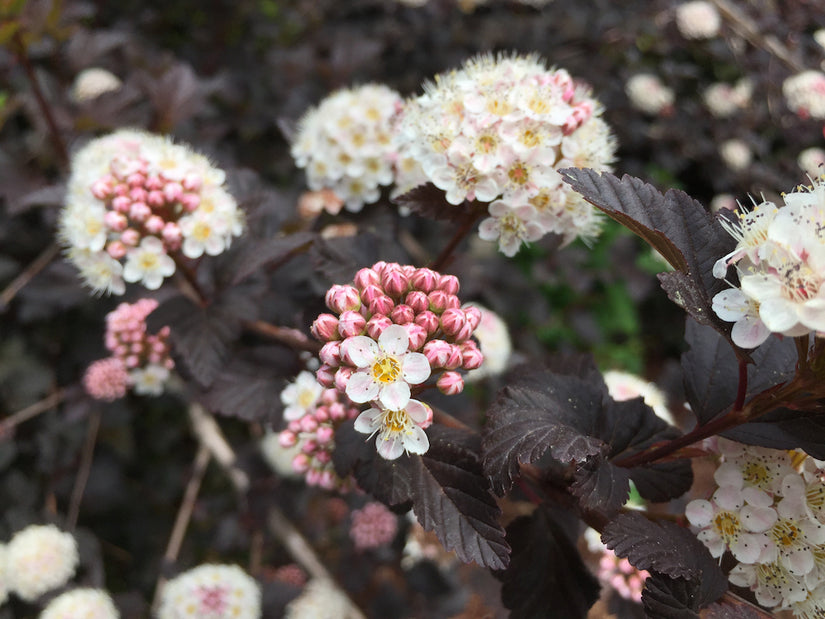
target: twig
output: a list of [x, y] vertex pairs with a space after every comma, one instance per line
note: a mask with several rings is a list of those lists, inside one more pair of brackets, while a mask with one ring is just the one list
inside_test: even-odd
[[246, 321], [243, 323], [245, 328], [285, 344], [296, 350], [302, 350], [317, 354], [321, 348], [321, 344], [311, 339], [299, 330], [275, 325], [259, 320], [260, 321]]
[[0, 294], [0, 312], [4, 312], [20, 290], [26, 285], [52, 261], [59, 252], [60, 247], [56, 242], [50, 245], [39, 255], [22, 271], [12, 280]]
[[[195, 458], [191, 475], [185, 490], [167, 546], [164, 556], [164, 562], [171, 565], [176, 561], [186, 533], [205, 472], [212, 455], [207, 446], [201, 443]], [[155, 593], [152, 607], [156, 609], [160, 602], [160, 596], [166, 581], [162, 571], [155, 586]]]
[[51, 109], [43, 93], [27, 54], [26, 47], [19, 31], [13, 35], [12, 43], [15, 55], [23, 68], [31, 85], [35, 97], [48, 126], [52, 142], [63, 164], [67, 167], [70, 161], [67, 148], [58, 128]]
[[270, 530], [279, 540], [291, 555], [307, 572], [311, 577], [332, 580], [332, 576], [318, 558], [314, 551], [297, 529], [278, 508], [274, 507], [269, 509], [268, 524]]
[[69, 396], [75, 392], [78, 388], [67, 388], [63, 389], [59, 389], [52, 394], [45, 398], [0, 420], [0, 441], [18, 425], [23, 422], [33, 418], [52, 409]]
[[789, 50], [773, 35], [763, 35], [754, 21], [745, 14], [736, 6], [727, 0], [711, 0], [715, 5], [724, 18], [728, 20], [736, 31], [753, 45], [766, 51], [773, 55], [797, 73], [802, 71], [806, 68], [793, 57]]
[[429, 265], [429, 268], [438, 271], [444, 268], [450, 260], [453, 252], [460, 243], [473, 228], [477, 220], [479, 219], [482, 212], [476, 208], [467, 213], [453, 237], [448, 243], [437, 258]]
[[748, 365], [746, 361], [742, 359], [738, 359], [738, 379], [737, 396], [733, 408], [734, 411], [739, 411], [743, 408], [747, 394], [748, 376]]
[[89, 417], [87, 432], [82, 451], [82, 455], [71, 497], [70, 502], [67, 519], [67, 528], [74, 531], [79, 515], [80, 507], [88, 480], [93, 459], [94, 450], [98, 435], [101, 421], [101, 411], [96, 408]]

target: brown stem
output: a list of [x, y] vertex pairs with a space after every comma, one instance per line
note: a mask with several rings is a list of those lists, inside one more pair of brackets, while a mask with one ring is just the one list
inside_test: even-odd
[[176, 265], [176, 271], [180, 273], [188, 286], [181, 290], [203, 307], [207, 306], [209, 302], [207, 295], [205, 294], [197, 280], [197, 276], [192, 268], [184, 262], [178, 252], [171, 252], [170, 255], [173, 259]]
[[14, 34], [12, 41], [12, 47], [17, 58], [24, 70], [30, 83], [39, 107], [45, 119], [49, 129], [51, 139], [61, 161], [64, 166], [68, 166], [70, 161], [67, 148], [58, 128], [51, 109], [43, 93], [33, 68], [29, 60], [24, 41], [19, 31]]
[[0, 420], [0, 440], [3, 440], [17, 425], [52, 409], [69, 396], [74, 394], [78, 389], [78, 387], [59, 389], [52, 394], [43, 399]]
[[434, 270], [438, 271], [444, 268], [450, 260], [455, 249], [473, 228], [475, 224], [483, 212], [478, 208], [472, 208], [464, 217], [459, 227], [452, 238], [445, 247], [440, 254], [428, 267]]
[[746, 361], [742, 359], [738, 359], [738, 381], [737, 396], [733, 407], [733, 411], [741, 411], [744, 405], [747, 391], [748, 377], [747, 371], [748, 365]]
[[472, 432], [473, 430], [468, 425], [449, 414], [441, 410], [432, 407], [433, 413], [433, 422], [452, 428]]
[[89, 417], [87, 432], [82, 451], [81, 461], [78, 470], [70, 501], [70, 505], [67, 518], [67, 528], [72, 531], [76, 526], [82, 500], [88, 480], [93, 459], [95, 446], [99, 431], [101, 420], [101, 410], [94, 410]]
[[53, 243], [45, 249], [22, 271], [10, 282], [0, 294], [0, 312], [4, 312], [20, 290], [24, 287], [39, 273], [50, 264], [59, 252], [59, 244]]
[[244, 321], [243, 325], [247, 329], [265, 336], [285, 344], [294, 349], [307, 351], [316, 354], [321, 350], [321, 344], [311, 339], [302, 332], [296, 329], [278, 326], [260, 320], [258, 321]]

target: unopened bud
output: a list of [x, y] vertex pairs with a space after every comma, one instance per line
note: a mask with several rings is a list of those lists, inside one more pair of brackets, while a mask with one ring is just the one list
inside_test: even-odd
[[350, 367], [339, 367], [335, 374], [334, 381], [335, 386], [341, 393], [345, 393], [347, 384], [349, 380], [353, 373], [353, 369]]
[[401, 268], [394, 268], [386, 267], [382, 274], [382, 286], [387, 294], [395, 298], [399, 298], [408, 290], [409, 284], [409, 278], [403, 272]]
[[392, 299], [386, 295], [382, 295], [372, 300], [369, 304], [369, 312], [374, 315], [379, 314], [386, 315], [390, 315], [395, 305]]
[[410, 279], [410, 282], [413, 288], [428, 294], [434, 290], [437, 286], [439, 279], [438, 273], [427, 268], [420, 268], [415, 270]]
[[297, 442], [297, 436], [295, 433], [288, 430], [285, 430], [279, 433], [278, 441], [281, 446], [285, 448], [293, 447]]
[[447, 294], [456, 295], [459, 290], [459, 281], [457, 277], [453, 275], [441, 275], [438, 281], [437, 288], [447, 293]]
[[461, 344], [462, 363], [462, 367], [467, 370], [477, 369], [484, 362], [484, 356], [473, 340], [468, 340]]
[[363, 334], [366, 326], [366, 320], [358, 311], [344, 311], [340, 316], [338, 324], [338, 333], [344, 338], [350, 337]]
[[334, 368], [323, 363], [316, 371], [316, 379], [324, 388], [333, 388], [335, 384], [334, 378], [335, 368]]
[[409, 351], [415, 351], [421, 348], [427, 340], [428, 334], [424, 328], [414, 323], [405, 325], [409, 339]]
[[328, 308], [334, 312], [340, 314], [346, 311], [353, 310], [357, 311], [361, 305], [361, 299], [358, 290], [352, 286], [346, 285], [333, 285], [326, 294], [325, 300]]
[[458, 372], [453, 371], [443, 372], [437, 381], [436, 385], [439, 390], [446, 395], [455, 395], [462, 392], [464, 387], [464, 381], [462, 377]]
[[427, 310], [420, 313], [415, 316], [414, 322], [425, 329], [430, 336], [438, 330], [440, 323], [438, 316], [434, 313], [428, 310]]
[[323, 364], [333, 367], [338, 367], [341, 365], [340, 348], [340, 341], [331, 341], [324, 344], [319, 352], [319, 358]]
[[403, 304], [395, 306], [390, 316], [393, 322], [400, 325], [404, 325], [414, 321], [415, 316], [415, 312], [410, 306]]
[[313, 323], [310, 330], [312, 335], [317, 339], [321, 341], [327, 341], [340, 339], [338, 329], [339, 320], [335, 315], [324, 313], [319, 315]]
[[380, 282], [380, 276], [373, 270], [369, 268], [361, 268], [356, 274], [354, 278], [354, 284], [359, 290], [363, 291], [368, 285], [378, 285]]
[[440, 318], [440, 325], [442, 330], [448, 338], [454, 338], [466, 324], [466, 318], [463, 310], [455, 308], [449, 308], [444, 311]]
[[419, 313], [428, 310], [429, 306], [429, 300], [427, 294], [419, 290], [413, 290], [408, 293], [405, 298], [405, 303], [413, 309], [417, 313]]
[[386, 328], [392, 325], [393, 323], [388, 316], [380, 314], [376, 314], [367, 321], [366, 327], [366, 331], [369, 336], [374, 339], [377, 340]]
[[482, 315], [481, 310], [475, 306], [470, 305], [463, 308], [468, 324], [470, 324], [473, 330], [477, 328], [481, 321]]

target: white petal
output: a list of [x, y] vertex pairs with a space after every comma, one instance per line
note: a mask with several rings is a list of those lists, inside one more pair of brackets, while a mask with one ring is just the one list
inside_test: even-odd
[[736, 541], [731, 544], [731, 551], [734, 557], [740, 562], [750, 564], [758, 560], [762, 550], [762, 546], [759, 540], [758, 536], [745, 533], [742, 533]]
[[366, 372], [356, 372], [349, 379], [346, 386], [346, 394], [353, 402], [360, 403], [368, 402], [375, 399], [378, 395], [380, 389], [380, 385], [372, 379], [372, 377]]
[[384, 407], [390, 410], [397, 411], [403, 410], [409, 402], [411, 393], [409, 385], [402, 381], [398, 381], [387, 385], [380, 389], [379, 400]]
[[426, 453], [429, 448], [429, 442], [426, 433], [418, 426], [413, 426], [409, 432], [405, 432], [402, 436], [403, 445], [406, 451], [411, 453], [420, 454]]
[[341, 354], [347, 358], [357, 367], [361, 368], [369, 366], [373, 364], [379, 352], [378, 346], [375, 341], [368, 337], [359, 335], [347, 338], [341, 343]]
[[731, 333], [731, 337], [734, 343], [743, 348], [755, 348], [761, 345], [769, 337], [771, 332], [761, 319], [757, 317], [746, 316], [734, 324]]
[[814, 567], [814, 561], [813, 556], [809, 550], [798, 550], [786, 555], [781, 556], [782, 563], [793, 575], [803, 576], [812, 571]]
[[376, 441], [376, 445], [379, 455], [388, 460], [393, 460], [398, 458], [404, 451], [404, 446], [400, 436], [396, 433], [388, 434], [380, 433]]
[[417, 424], [420, 424], [426, 421], [429, 416], [429, 411], [427, 407], [418, 400], [410, 399], [405, 409], [410, 418]]
[[400, 325], [391, 325], [384, 330], [379, 337], [378, 341], [378, 345], [382, 352], [391, 355], [401, 355], [407, 352], [409, 345], [409, 337], [405, 328]]
[[375, 408], [371, 408], [362, 412], [356, 419], [354, 423], [354, 429], [359, 432], [367, 434], [372, 434], [380, 427], [380, 421], [381, 411]]
[[415, 352], [404, 355], [401, 362], [402, 375], [405, 381], [411, 384], [417, 385], [423, 382], [429, 378], [431, 371], [429, 362], [424, 354]]
[[734, 486], [738, 488], [742, 487], [744, 482], [741, 469], [736, 465], [732, 463], [722, 463], [714, 474], [714, 479], [718, 486]]
[[791, 302], [783, 298], [771, 298], [763, 301], [760, 306], [760, 318], [771, 332], [780, 333], [790, 330], [797, 325], [799, 321], [795, 305]]
[[714, 510], [712, 505], [709, 501], [700, 499], [691, 501], [686, 507], [685, 514], [688, 520], [693, 526], [700, 527], [704, 527], [710, 524], [714, 516]]
[[746, 529], [755, 533], [760, 533], [765, 531], [774, 525], [778, 518], [776, 511], [770, 507], [759, 507], [745, 506], [740, 513], [740, 517]]
[[744, 502], [742, 497], [741, 488], [734, 486], [720, 486], [715, 492], [713, 496], [714, 501], [722, 510], [738, 511], [743, 506]]

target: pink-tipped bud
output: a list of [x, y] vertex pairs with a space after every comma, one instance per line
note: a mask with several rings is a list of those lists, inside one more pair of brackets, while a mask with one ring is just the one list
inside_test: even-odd
[[400, 268], [394, 268], [386, 267], [382, 274], [382, 286], [388, 295], [397, 299], [407, 292], [409, 285], [409, 279]]
[[301, 447], [302, 452], [307, 454], [311, 454], [317, 450], [318, 446], [317, 442], [313, 439], [309, 439], [304, 442]]
[[140, 240], [140, 233], [136, 230], [130, 228], [123, 231], [120, 238], [121, 242], [128, 246], [136, 246]]
[[119, 241], [110, 241], [106, 246], [106, 250], [109, 255], [116, 260], [124, 257], [126, 253], [127, 249], [123, 243]]
[[363, 291], [367, 286], [374, 285], [378, 285], [380, 282], [380, 276], [373, 270], [369, 268], [361, 268], [356, 274], [354, 278], [354, 284], [359, 290]]
[[165, 224], [164, 220], [160, 217], [156, 215], [151, 215], [147, 220], [145, 224], [146, 230], [152, 234], [158, 235], [163, 231]]
[[454, 338], [466, 324], [466, 319], [464, 311], [460, 309], [449, 308], [444, 311], [440, 318], [440, 326], [445, 335], [449, 338]]
[[467, 370], [471, 370], [479, 368], [484, 360], [484, 356], [476, 344], [473, 340], [468, 340], [461, 344], [462, 363], [462, 367]]
[[133, 202], [130, 207], [129, 212], [130, 219], [137, 222], [144, 222], [151, 216], [152, 212], [148, 205], [143, 202]]
[[430, 336], [438, 330], [440, 323], [438, 316], [429, 310], [426, 310], [416, 315], [414, 322], [425, 329]]
[[196, 192], [200, 190], [202, 186], [202, 179], [200, 175], [192, 173], [188, 173], [184, 178], [182, 183], [185, 190], [192, 192]]
[[316, 486], [320, 485], [321, 475], [321, 471], [315, 469], [311, 469], [306, 472], [305, 482], [310, 486]]
[[[318, 451], [315, 455], [316, 461], [322, 464], [328, 464], [331, 460], [331, 454], [327, 451]], [[321, 478], [323, 479], [324, 474], [327, 471], [321, 471]]]
[[164, 195], [167, 201], [172, 202], [179, 202], [183, 194], [183, 190], [182, 186], [178, 183], [173, 182], [169, 182], [164, 185], [163, 190]]
[[109, 229], [120, 232], [126, 229], [128, 225], [128, 218], [123, 214], [116, 211], [107, 211], [104, 216], [104, 222]]
[[334, 385], [341, 393], [345, 393], [347, 384], [354, 371], [352, 367], [340, 367], [336, 372], [334, 378]]
[[103, 180], [98, 180], [93, 183], [91, 187], [91, 191], [94, 197], [100, 200], [105, 200], [111, 195], [112, 191], [112, 184]]
[[113, 187], [113, 192], [115, 196], [122, 197], [128, 197], [129, 189], [128, 185], [124, 183], [120, 183]]
[[334, 312], [340, 314], [349, 310], [359, 310], [361, 306], [361, 299], [358, 291], [355, 287], [347, 285], [333, 285], [326, 294], [325, 300], [328, 308]]
[[410, 282], [413, 288], [428, 294], [436, 288], [439, 280], [439, 274], [432, 270], [427, 268], [420, 268], [415, 270], [410, 279]]
[[301, 426], [299, 420], [291, 420], [288, 424], [287, 429], [291, 432], [297, 434], [301, 432]]
[[424, 421], [418, 424], [422, 429], [428, 428], [433, 422], [433, 411], [431, 407], [427, 404], [422, 402], [427, 412], [427, 416]]
[[302, 431], [307, 433], [311, 433], [316, 431], [318, 427], [318, 422], [312, 415], [306, 415], [299, 420], [299, 423]]
[[144, 188], [140, 187], [133, 187], [129, 192], [129, 197], [135, 202], [146, 202], [148, 196], [148, 192]]
[[371, 284], [367, 284], [361, 291], [360, 295], [364, 305], [369, 306], [369, 304], [377, 298], [384, 296], [386, 296], [381, 288], [377, 285]]
[[160, 190], [164, 186], [164, 182], [157, 174], [152, 174], [147, 176], [145, 183], [144, 182], [145, 187], [151, 191], [156, 190]]
[[460, 287], [458, 278], [453, 275], [441, 275], [439, 279], [437, 288], [449, 294], [454, 295], [458, 293]]
[[338, 367], [341, 365], [340, 348], [340, 342], [336, 341], [330, 341], [323, 345], [319, 353], [319, 358], [323, 364], [325, 364], [331, 367]]
[[143, 343], [141, 342], [136, 342], [132, 344], [130, 348], [130, 352], [137, 355], [141, 354], [143, 351]]
[[374, 315], [379, 314], [386, 315], [390, 315], [394, 307], [394, 302], [390, 297], [386, 295], [378, 296], [370, 302], [368, 307], [370, 313]]
[[340, 316], [338, 324], [338, 332], [342, 338], [346, 338], [363, 334], [366, 326], [366, 320], [358, 311], [345, 311]]
[[165, 204], [165, 197], [162, 191], [156, 190], [152, 190], [147, 193], [146, 201], [151, 207], [158, 208]]
[[334, 378], [335, 368], [322, 364], [316, 371], [316, 379], [324, 388], [333, 388], [335, 384]]
[[173, 222], [167, 222], [162, 232], [162, 237], [165, 244], [170, 247], [180, 246], [179, 245], [182, 239], [182, 232], [177, 224]]
[[324, 313], [319, 315], [313, 323], [310, 330], [312, 335], [318, 340], [323, 342], [340, 339], [338, 328], [339, 320], [335, 315]]
[[335, 402], [329, 406], [329, 416], [331, 420], [336, 421], [341, 421], [347, 419], [347, 410], [345, 406], [339, 402]]
[[288, 430], [285, 430], [279, 433], [278, 441], [281, 446], [285, 448], [293, 447], [297, 442], [297, 436], [295, 433]]
[[112, 201], [112, 206], [117, 212], [125, 214], [129, 212], [132, 202], [128, 197], [124, 196], [116, 196]]
[[475, 330], [481, 322], [482, 316], [481, 310], [475, 306], [466, 306], [464, 309], [465, 316], [469, 325], [471, 325], [471, 329]]
[[196, 194], [192, 193], [184, 193], [180, 198], [180, 203], [185, 210], [190, 213], [194, 211], [199, 207], [200, 203], [200, 196]]
[[440, 339], [436, 339], [428, 342], [424, 345], [423, 352], [430, 364], [431, 368], [444, 368], [449, 360], [451, 353], [452, 345], [445, 341]]
[[460, 344], [470, 339], [472, 335], [475, 330], [470, 323], [466, 323], [464, 326], [455, 337], [455, 343]]
[[380, 314], [376, 314], [367, 321], [366, 328], [367, 335], [376, 340], [378, 339], [385, 329], [393, 324], [392, 320], [385, 315]]
[[333, 490], [336, 488], [337, 482], [334, 472], [329, 470], [323, 470], [320, 475], [318, 485], [322, 488], [326, 490]]
[[[380, 278], [385, 268], [388, 264], [387, 262], [383, 261], [379, 261], [372, 265], [371, 269], [377, 273]], [[394, 263], [388, 263], [390, 264], [396, 264]]]
[[464, 387], [464, 381], [462, 377], [458, 372], [453, 371], [443, 372], [437, 381], [436, 385], [439, 390], [446, 395], [455, 395], [462, 392]]
[[328, 406], [322, 405], [316, 408], [314, 413], [316, 420], [320, 423], [326, 422], [330, 420], [330, 415]]
[[125, 359], [125, 365], [129, 368], [135, 368], [139, 366], [140, 362], [139, 358], [135, 355], [128, 355]]
[[408, 293], [405, 298], [405, 303], [413, 309], [417, 313], [419, 313], [428, 310], [429, 306], [429, 300], [426, 293], [418, 290], [413, 290]]
[[319, 443], [323, 445], [328, 444], [334, 437], [334, 430], [331, 426], [325, 425], [319, 427], [316, 432], [316, 438]]
[[295, 456], [292, 461], [292, 468], [298, 473], [303, 474], [309, 471], [310, 460], [308, 456], [304, 453], [300, 453]]
[[129, 185], [133, 187], [138, 187], [142, 185], [145, 181], [145, 177], [141, 174], [137, 172], [129, 174], [126, 180]]
[[415, 313], [413, 309], [407, 305], [402, 304], [396, 306], [392, 311], [390, 316], [393, 322], [397, 324], [404, 325], [413, 322], [415, 317]]
[[414, 323], [405, 325], [409, 338], [409, 350], [414, 351], [418, 350], [423, 346], [427, 339], [428, 335], [427, 331], [422, 327]]
[[453, 295], [450, 295], [443, 291], [436, 289], [429, 293], [428, 297], [429, 301], [429, 310], [439, 315], [447, 309], [451, 307], [451, 303], [450, 299], [455, 298]]

